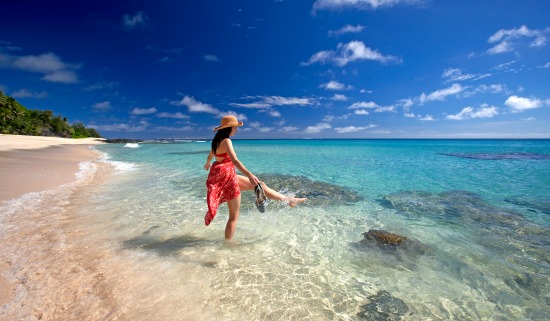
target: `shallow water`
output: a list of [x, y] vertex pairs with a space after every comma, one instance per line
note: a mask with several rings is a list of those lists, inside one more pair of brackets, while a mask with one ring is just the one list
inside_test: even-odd
[[[70, 201], [75, 207], [80, 226], [87, 231], [80, 240], [102, 250], [101, 266], [112, 274], [113, 293], [117, 303], [114, 314], [128, 319], [146, 316], [148, 320], [214, 319], [235, 320], [474, 320], [546, 320], [550, 297], [550, 220], [548, 214], [550, 183], [550, 160], [540, 157], [501, 157], [505, 155], [550, 155], [550, 140], [364, 140], [258, 141], [234, 140], [234, 147], [245, 166], [270, 186], [310, 198], [309, 203], [293, 209], [272, 201], [263, 215], [254, 208], [252, 192], [244, 192], [242, 209], [234, 242], [223, 242], [227, 208], [223, 204], [210, 227], [204, 227], [206, 173], [203, 168], [210, 142], [182, 142], [170, 144], [141, 144], [128, 149], [122, 144], [98, 146], [117, 167], [105, 183], [90, 185]], [[362, 242], [362, 234], [372, 229], [385, 230], [405, 236], [414, 246], [390, 249]], [[459, 155], [484, 155], [483, 158], [455, 157]]]

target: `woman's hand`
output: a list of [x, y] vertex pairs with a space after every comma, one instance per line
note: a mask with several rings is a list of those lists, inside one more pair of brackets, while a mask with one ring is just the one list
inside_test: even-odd
[[254, 185], [252, 186], [257, 186], [260, 182], [258, 178], [254, 175], [251, 173], [248, 177], [249, 181]]
[[211, 166], [211, 164], [212, 163], [208, 162], [204, 165], [204, 170], [208, 171]]

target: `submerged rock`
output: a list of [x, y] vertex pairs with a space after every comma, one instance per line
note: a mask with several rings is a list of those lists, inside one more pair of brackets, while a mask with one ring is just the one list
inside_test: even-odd
[[360, 308], [363, 310], [356, 315], [359, 317], [371, 321], [388, 321], [399, 320], [408, 312], [409, 308], [403, 300], [393, 297], [386, 291], [381, 290], [374, 295], [368, 297], [369, 303], [364, 305]]
[[368, 249], [377, 249], [383, 251], [380, 253], [390, 254], [396, 258], [403, 265], [413, 270], [415, 266], [414, 261], [420, 256], [431, 252], [430, 247], [420, 242], [413, 239], [383, 230], [370, 230], [362, 234], [364, 237], [358, 244], [359, 249], [363, 250]]
[[368, 232], [361, 234], [366, 238], [362, 241], [375, 241], [379, 245], [383, 245], [398, 246], [404, 243], [407, 239], [406, 237], [402, 236], [382, 230], [369, 230]]
[[546, 214], [550, 214], [550, 199], [538, 199], [533, 197], [527, 196], [512, 196], [505, 199], [505, 201], [515, 205], [527, 208], [533, 211], [539, 211]]
[[271, 188], [277, 191], [287, 191], [295, 193], [297, 197], [304, 197], [309, 198], [307, 202], [299, 206], [318, 206], [352, 204], [363, 200], [365, 198], [352, 189], [337, 185], [319, 181], [315, 181], [303, 176], [297, 176], [277, 174], [257, 174], [258, 178], [265, 183]]

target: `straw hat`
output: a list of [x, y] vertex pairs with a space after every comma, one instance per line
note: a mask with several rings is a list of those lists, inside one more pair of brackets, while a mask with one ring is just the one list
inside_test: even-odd
[[221, 129], [229, 127], [243, 126], [243, 121], [239, 122], [235, 116], [231, 115], [225, 115], [221, 120], [221, 125], [213, 129], [213, 133], [214, 132]]

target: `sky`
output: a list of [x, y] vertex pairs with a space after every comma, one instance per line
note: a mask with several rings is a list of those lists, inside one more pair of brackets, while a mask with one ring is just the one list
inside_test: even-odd
[[35, 1], [17, 0], [3, 3], [0, 24], [0, 90], [30, 109], [50, 109], [76, 123], [95, 128], [106, 138], [210, 138], [223, 115], [232, 114], [245, 123], [235, 138], [550, 138], [550, 0], [351, 0], [143, 1]]

